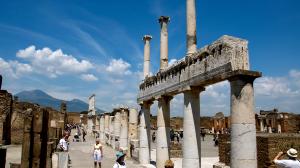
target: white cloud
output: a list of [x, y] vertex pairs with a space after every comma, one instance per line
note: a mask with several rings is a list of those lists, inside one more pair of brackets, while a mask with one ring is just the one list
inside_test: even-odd
[[132, 66], [127, 62], [125, 61], [121, 58], [119, 59], [112, 59], [109, 64], [105, 69], [107, 72], [117, 75], [129, 75], [133, 73], [128, 69]]
[[33, 71], [31, 66], [28, 64], [19, 63], [18, 61], [5, 61], [4, 59], [0, 58], [0, 70], [1, 74], [2, 74], [8, 77], [17, 78], [21, 77], [21, 76], [32, 72]]
[[289, 75], [291, 76], [289, 77], [300, 79], [300, 71], [296, 70], [290, 70]]
[[82, 80], [90, 82], [92, 81], [96, 81], [99, 79], [97, 77], [92, 74], [82, 74], [80, 77]]
[[33, 69], [38, 73], [46, 74], [48, 76], [54, 78], [60, 75], [66, 74], [83, 73], [93, 68], [93, 66], [89, 61], [85, 60], [78, 60], [74, 57], [71, 55], [64, 54], [62, 50], [60, 49], [53, 51], [49, 48], [45, 46], [42, 50], [38, 49], [37, 50], [35, 46], [30, 46], [25, 49], [17, 51], [17, 57], [24, 59], [25, 61], [29, 61]]
[[176, 59], [171, 59], [168, 64], [169, 66], [173, 64], [178, 60]]

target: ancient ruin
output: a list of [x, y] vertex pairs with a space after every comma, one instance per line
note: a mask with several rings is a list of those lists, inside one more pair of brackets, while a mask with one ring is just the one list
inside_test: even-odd
[[[141, 84], [137, 100], [141, 107], [139, 141], [140, 139], [139, 162], [146, 164], [150, 162], [150, 145], [149, 141], [150, 121], [150, 107], [154, 100], [158, 101], [157, 124], [157, 140], [156, 167], [162, 168], [165, 160], [170, 159], [170, 144], [169, 140], [170, 116], [170, 102], [174, 96], [180, 93], [184, 93], [184, 117], [183, 130], [184, 134], [182, 167], [201, 167], [200, 144], [199, 129], [200, 115], [200, 98], [199, 94], [204, 91], [206, 86], [226, 80], [230, 81], [231, 91], [231, 168], [246, 167], [257, 167], [256, 148], [256, 131], [253, 95], [253, 81], [257, 78], [261, 76], [260, 72], [250, 70], [247, 41], [245, 40], [225, 35], [220, 38], [211, 44], [196, 50], [196, 29], [195, 0], [187, 0], [187, 51], [185, 57], [172, 65], [167, 66], [168, 60], [168, 40], [167, 25], [169, 21], [169, 17], [163, 16], [158, 19], [161, 27], [160, 71], [152, 76], [149, 76], [149, 66], [145, 65], [144, 73], [145, 79]], [[145, 42], [145, 64], [148, 64], [150, 56], [148, 50], [149, 44]]]

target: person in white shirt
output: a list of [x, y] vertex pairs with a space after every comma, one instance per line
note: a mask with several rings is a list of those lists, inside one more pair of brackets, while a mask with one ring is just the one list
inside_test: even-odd
[[281, 160], [280, 157], [281, 157], [285, 154], [283, 152], [279, 152], [275, 158], [274, 157], [273, 161], [278, 168], [300, 168], [300, 161], [298, 160], [297, 159], [297, 150], [293, 148], [290, 148], [286, 153], [288, 157], [288, 159], [286, 160]]
[[126, 155], [122, 150], [121, 150], [117, 152], [116, 155], [117, 158], [115, 163], [113, 167], [114, 168], [126, 168], [126, 164], [124, 160]]
[[60, 149], [65, 152], [69, 151], [68, 150], [68, 140], [69, 134], [68, 133], [64, 133], [64, 136], [61, 140], [60, 138], [59, 145]]
[[96, 139], [96, 142], [94, 146], [94, 167], [97, 168], [97, 163], [99, 164], [99, 168], [101, 168], [101, 161], [103, 157], [103, 151], [102, 146], [99, 139]]

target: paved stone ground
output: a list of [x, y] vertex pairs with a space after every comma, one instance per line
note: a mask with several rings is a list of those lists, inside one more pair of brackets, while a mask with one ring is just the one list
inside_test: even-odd
[[[70, 151], [69, 151], [72, 162], [72, 168], [93, 168], [93, 157], [92, 153], [93, 153], [94, 138], [88, 136], [86, 137], [87, 141], [85, 142], [72, 142], [72, 137], [70, 137]], [[218, 148], [214, 147], [213, 143], [212, 136], [206, 136], [205, 141], [201, 141], [201, 156], [202, 154], [201, 163], [201, 168], [211, 168], [214, 163], [218, 162]], [[10, 145], [7, 150], [6, 168], [9, 168], [9, 163], [21, 163], [21, 145]], [[102, 168], [111, 168], [115, 161], [115, 151], [111, 147], [104, 145], [103, 150], [104, 148], [104, 158], [102, 164]], [[155, 167], [150, 165], [140, 165], [136, 162], [127, 158], [126, 162], [128, 168]], [[156, 154], [155, 143], [152, 143], [151, 158], [152, 162], [155, 162], [156, 158]], [[175, 164], [175, 168], [181, 168], [182, 158], [172, 158]]]

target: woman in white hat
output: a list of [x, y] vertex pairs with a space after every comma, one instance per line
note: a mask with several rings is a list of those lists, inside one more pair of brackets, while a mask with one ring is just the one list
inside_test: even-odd
[[283, 152], [279, 152], [275, 158], [274, 157], [273, 161], [276, 165], [277, 167], [282, 168], [300, 168], [300, 161], [298, 160], [297, 159], [297, 150], [293, 148], [290, 148], [286, 153], [288, 157], [288, 159], [286, 160], [280, 160], [280, 156], [281, 158], [284, 154]]

